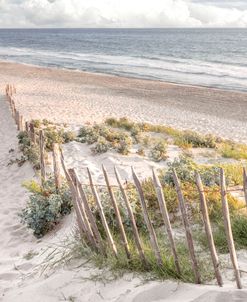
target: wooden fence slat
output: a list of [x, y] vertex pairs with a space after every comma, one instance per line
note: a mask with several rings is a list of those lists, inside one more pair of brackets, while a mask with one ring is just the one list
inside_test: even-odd
[[245, 199], [246, 205], [247, 207], [247, 172], [245, 166], [243, 169], [243, 186]]
[[175, 170], [173, 168], [173, 178], [175, 185], [178, 197], [180, 210], [181, 212], [182, 219], [184, 226], [185, 229], [187, 242], [193, 270], [195, 278], [195, 282], [199, 284], [201, 283], [201, 279], [199, 271], [199, 269], [195, 253], [194, 245], [191, 231], [189, 221], [187, 216], [187, 212], [183, 195], [181, 188], [180, 182], [178, 178]]
[[140, 181], [137, 176], [132, 166], [132, 173], [135, 185], [137, 189], [141, 205], [145, 222], [148, 230], [149, 235], [152, 248], [156, 258], [157, 264], [161, 266], [163, 265], [161, 256], [160, 252], [156, 235], [153, 226], [149, 217], [147, 208], [143, 191], [141, 185]]
[[16, 110], [15, 113], [15, 121], [17, 126], [17, 130], [20, 131], [20, 127], [18, 126], [20, 126], [19, 122], [20, 116], [19, 118], [20, 115], [18, 110]]
[[157, 197], [160, 209], [165, 225], [172, 252], [174, 259], [175, 266], [178, 274], [180, 275], [181, 273], [178, 256], [176, 248], [172, 229], [166, 204], [166, 203], [162, 188], [160, 181], [154, 170], [153, 171], [153, 180], [157, 195]]
[[34, 125], [31, 121], [30, 126], [30, 137], [33, 144], [36, 144], [36, 140], [35, 129]]
[[77, 174], [75, 170], [74, 173], [77, 182], [80, 195], [84, 204], [85, 210], [89, 221], [93, 232], [94, 234], [95, 240], [99, 250], [104, 254], [105, 254], [105, 251], [103, 243], [102, 238], [98, 229], [95, 218], [93, 214], [89, 205], [88, 199], [85, 192], [84, 191], [81, 183], [80, 182]]
[[207, 238], [211, 256], [218, 285], [221, 287], [223, 286], [223, 282], [221, 274], [219, 268], [220, 263], [219, 260], [215, 246], [212, 230], [209, 217], [207, 204], [203, 186], [201, 178], [199, 173], [197, 171], [195, 175], [196, 179], [196, 183], [198, 190], [200, 198], [200, 202], [203, 221]]
[[227, 193], [224, 170], [221, 167], [220, 172], [221, 192], [222, 206], [224, 221], [225, 232], [226, 234], [230, 256], [232, 263], [235, 275], [238, 290], [239, 289], [243, 288], [242, 287], [240, 274], [237, 257], [234, 242], [231, 225], [227, 195]]
[[80, 212], [78, 206], [76, 199], [76, 194], [73, 182], [66, 168], [63, 158], [61, 158], [61, 161], [65, 176], [71, 191], [73, 207], [74, 207], [76, 215], [78, 225], [81, 236], [85, 239], [85, 228], [83, 220]]
[[62, 184], [61, 167], [60, 149], [59, 145], [56, 143], [54, 143], [53, 146], [53, 160], [54, 176], [55, 182], [56, 190], [58, 193], [60, 189]]
[[24, 129], [23, 125], [24, 121], [23, 120], [23, 116], [21, 115], [19, 115], [19, 119], [18, 124], [19, 122], [19, 127], [18, 127], [20, 131], [23, 131]]
[[133, 234], [137, 248], [139, 255], [143, 263], [147, 268], [148, 265], [147, 260], [146, 260], [142, 245], [140, 237], [138, 231], [134, 215], [130, 204], [129, 199], [125, 190], [122, 184], [121, 178], [118, 171], [116, 167], [114, 167], [115, 175], [122, 195], [127, 209], [130, 220], [133, 233]]
[[116, 217], [117, 222], [120, 233], [121, 239], [124, 246], [125, 251], [128, 259], [129, 257], [130, 259], [130, 251], [128, 242], [127, 238], [122, 221], [122, 220], [116, 200], [111, 186], [110, 185], [109, 178], [106, 170], [104, 166], [102, 164], [102, 168], [105, 180], [108, 190], [110, 197], [110, 199], [112, 203]]
[[118, 254], [116, 246], [114, 241], [109, 227], [104, 213], [102, 204], [97, 191], [95, 187], [91, 173], [89, 169], [90, 168], [87, 168], [90, 184], [94, 198], [98, 208], [103, 225], [104, 228], [107, 236], [108, 241], [115, 256], [116, 258], [118, 255]]
[[77, 204], [81, 215], [84, 223], [85, 231], [88, 241], [92, 247], [96, 248], [97, 250], [97, 245], [95, 239], [94, 240], [94, 235], [92, 231], [91, 226], [88, 220], [88, 218], [85, 211], [84, 205], [81, 200], [80, 194], [79, 193], [78, 184], [75, 176], [75, 172], [74, 169], [68, 169], [68, 172], [70, 176], [74, 186], [75, 190], [76, 198], [76, 202]]
[[46, 180], [46, 175], [45, 158], [45, 141], [44, 134], [43, 130], [40, 130], [39, 133], [39, 139], [40, 155], [40, 160], [41, 176], [41, 181], [43, 185]]
[[29, 122], [27, 121], [25, 121], [25, 130], [28, 134], [29, 136]]

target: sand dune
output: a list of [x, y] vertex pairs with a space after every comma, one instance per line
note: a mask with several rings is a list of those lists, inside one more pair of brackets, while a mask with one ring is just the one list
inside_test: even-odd
[[[103, 275], [103, 280], [112, 279], [112, 273], [96, 269], [84, 259], [73, 261], [70, 265], [48, 270], [44, 274], [40, 274], [45, 256], [68, 239], [75, 226], [74, 214], [66, 217], [59, 227], [41, 240], [36, 240], [31, 234], [20, 222], [18, 214], [29, 197], [20, 184], [25, 180], [34, 178], [34, 172], [28, 163], [19, 168], [16, 164], [8, 166], [10, 160], [20, 156], [16, 138], [17, 132], [3, 95], [2, 95], [0, 101], [0, 204], [1, 208], [0, 217], [1, 246], [0, 251], [0, 301], [7, 302], [17, 301], [24, 302], [87, 301], [141, 302], [164, 301], [168, 302], [241, 301], [247, 301], [247, 290], [236, 290], [233, 282], [228, 281], [222, 289], [212, 285], [202, 286], [172, 282], [143, 282], [142, 278], [128, 274], [118, 279], [106, 282], [99, 281]], [[159, 122], [164, 121], [182, 127], [185, 118], [187, 122], [184, 126], [209, 131], [214, 130], [220, 134], [223, 130], [225, 135], [230, 137], [235, 127], [240, 126], [238, 133], [240, 139], [246, 134], [246, 122], [243, 109], [239, 121], [236, 116], [229, 117], [230, 111], [224, 116], [216, 115], [211, 117], [212, 123], [206, 125], [201, 118], [201, 123], [197, 124], [199, 117], [206, 118], [207, 114], [194, 110], [193, 116], [189, 116], [192, 107], [188, 106], [187, 111], [182, 110], [177, 103], [169, 109], [168, 103], [160, 106], [160, 101], [154, 96], [154, 102], [148, 101], [148, 95], [157, 94], [160, 83], [151, 83], [146, 93], [145, 81], [141, 82], [136, 81], [140, 86], [130, 88], [130, 96], [126, 96], [125, 80], [118, 79], [121, 88], [111, 82], [109, 77], [86, 75], [82, 76], [75, 73], [71, 73], [6, 64], [5, 76], [3, 69], [0, 73], [0, 82], [3, 89], [3, 83], [9, 82], [17, 83], [17, 88], [21, 96], [17, 103], [28, 118], [46, 118], [58, 121], [80, 123], [84, 121], [99, 120], [110, 113], [114, 115], [130, 115], [130, 117]], [[236, 100], [239, 110], [245, 103], [245, 95], [233, 93], [240, 98]], [[213, 119], [220, 124], [220, 128], [214, 129]], [[139, 99], [140, 95], [136, 96], [138, 88], [144, 96]], [[241, 268], [246, 270], [245, 263], [240, 261]], [[100, 81], [102, 86], [96, 88]], [[247, 280], [244, 275], [244, 285]], [[164, 84], [171, 90], [171, 86]]]

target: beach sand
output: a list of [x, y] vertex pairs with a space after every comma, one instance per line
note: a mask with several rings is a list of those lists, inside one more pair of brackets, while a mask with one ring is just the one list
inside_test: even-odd
[[[59, 246], [64, 246], [76, 226], [74, 214], [67, 216], [55, 230], [40, 240], [35, 239], [29, 230], [21, 224], [18, 214], [28, 200], [28, 196], [21, 184], [26, 180], [35, 178], [34, 172], [28, 162], [19, 168], [16, 163], [8, 166], [9, 161], [21, 156], [16, 139], [17, 132], [3, 93], [0, 97], [0, 204], [1, 208], [0, 215], [1, 246], [0, 251], [0, 301], [41, 302], [65, 301], [96, 302], [100, 301], [129, 302], [142, 302], [163, 301], [168, 302], [247, 301], [247, 290], [237, 290], [234, 282], [226, 279], [223, 289], [213, 285], [201, 285], [186, 284], [169, 281], [160, 282], [154, 281], [146, 282], [140, 277], [127, 274], [115, 280], [110, 272], [96, 269], [84, 259], [77, 259], [70, 264], [48, 269], [41, 275], [41, 270], [44, 266], [45, 257]], [[162, 83], [75, 72], [61, 71], [53, 69], [45, 69], [9, 63], [0, 63], [0, 84], [3, 92], [6, 83], [12, 83], [16, 85], [18, 93], [16, 99], [17, 104], [26, 119], [37, 118], [45, 118], [55, 121], [76, 125], [84, 122], [101, 121], [107, 116], [127, 116], [137, 120], [169, 124], [176, 127], [194, 129], [204, 132], [210, 132], [245, 141], [247, 115], [246, 94]], [[247, 271], [246, 252], [239, 251], [238, 255], [240, 267], [243, 271]], [[67, 148], [67, 157], [73, 166], [76, 160]], [[247, 276], [243, 274], [243, 285], [247, 288]], [[214, 129], [213, 122], [221, 127]], [[187, 99], [186, 106], [181, 104]], [[116, 162], [114, 157], [110, 162]]]
[[247, 142], [247, 93], [215, 89], [172, 84], [161, 82], [126, 78], [106, 75], [28, 66], [19, 64], [1, 62], [0, 67], [0, 86], [3, 90], [6, 83], [15, 83], [19, 95], [16, 101], [17, 106], [23, 114], [26, 119], [37, 118], [45, 118], [57, 122], [64, 122], [70, 124], [81, 124], [85, 122], [99, 122], [110, 116], [119, 117], [125, 116], [134, 120], [170, 125], [176, 128], [196, 130], [203, 133], [211, 133], [235, 140]]

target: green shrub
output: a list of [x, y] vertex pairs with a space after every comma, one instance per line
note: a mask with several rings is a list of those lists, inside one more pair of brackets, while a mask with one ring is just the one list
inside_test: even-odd
[[34, 127], [39, 129], [40, 127], [41, 129], [42, 121], [41, 120], [35, 119], [36, 120], [32, 120], [31, 122], [34, 126]]
[[61, 135], [63, 139], [63, 143], [68, 143], [72, 141], [75, 141], [76, 137], [75, 133], [72, 131], [68, 131], [60, 130], [60, 135]]
[[97, 142], [94, 147], [91, 148], [92, 152], [95, 154], [100, 154], [104, 153], [108, 151], [110, 147], [110, 145], [104, 137], [99, 137], [98, 141]]
[[156, 143], [154, 147], [152, 148], [150, 152], [150, 156], [154, 161], [159, 162], [167, 159], [167, 145], [166, 141], [161, 141], [157, 143]]
[[168, 163], [168, 170], [164, 172], [163, 173], [163, 181], [165, 184], [169, 184], [173, 185], [174, 184], [173, 179], [173, 169], [175, 169], [179, 179], [183, 182], [190, 182], [190, 183], [195, 181], [195, 171], [197, 168], [197, 166], [191, 158], [187, 156], [181, 155], [181, 156], [173, 161]]
[[35, 236], [39, 238], [45, 235], [49, 231], [60, 221], [62, 217], [70, 212], [72, 208], [71, 197], [70, 192], [65, 182], [59, 191], [60, 192], [56, 192], [54, 180], [50, 177], [45, 183], [43, 188], [37, 183], [33, 181], [29, 182], [25, 182], [23, 185], [32, 193], [29, 198], [27, 205], [22, 211], [20, 215], [22, 222], [26, 224], [28, 228], [32, 229]]
[[97, 142], [97, 141], [99, 137], [98, 129], [94, 127], [86, 126], [84, 126], [80, 128], [78, 138], [79, 136], [79, 141], [83, 143], [93, 144], [93, 143]]
[[182, 131], [179, 137], [185, 142], [186, 142], [195, 148], [201, 147], [210, 148], [215, 148], [216, 146], [216, 140], [214, 136], [210, 135], [202, 135], [196, 132], [187, 130], [188, 131]]
[[46, 148], [48, 151], [52, 151], [54, 142], [55, 143], [62, 144], [64, 142], [61, 133], [57, 130], [55, 126], [51, 126], [53, 127], [48, 127], [44, 129], [45, 143]]
[[226, 158], [232, 158], [238, 160], [245, 159], [246, 161], [247, 157], [247, 145], [242, 144], [238, 144], [234, 142], [228, 141], [226, 141], [218, 145], [218, 149], [222, 156]]
[[121, 136], [119, 140], [115, 145], [115, 150], [116, 148], [117, 152], [123, 155], [128, 155], [132, 146], [132, 141], [131, 137], [126, 134], [125, 134], [121, 135]]
[[[134, 131], [136, 130], [136, 124], [128, 119], [129, 118], [123, 117], [118, 120], [113, 118], [110, 118], [105, 121], [106, 124], [112, 127], [125, 129], [127, 131]], [[135, 130], [134, 129], [135, 127]]]
[[243, 185], [243, 166], [238, 164], [224, 164], [219, 166], [222, 167], [224, 169], [225, 173], [227, 179], [229, 184], [232, 185], [236, 186], [237, 185]]
[[18, 137], [19, 145], [24, 157], [22, 157], [22, 161], [24, 161], [24, 162], [28, 160], [32, 163], [34, 169], [39, 169], [40, 167], [40, 151], [38, 146], [33, 144], [32, 144], [27, 132], [25, 131], [21, 131], [23, 132], [19, 132]]

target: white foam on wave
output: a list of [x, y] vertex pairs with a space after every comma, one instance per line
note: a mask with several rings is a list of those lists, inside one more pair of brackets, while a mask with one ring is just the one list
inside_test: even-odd
[[56, 52], [48, 50], [43, 50], [30, 48], [0, 47], [0, 57], [6, 59], [15, 59], [20, 62], [65, 68], [71, 68], [91, 71], [111, 73], [121, 75], [126, 75], [144, 78], [149, 78], [176, 82], [188, 84], [194, 84], [206, 86], [211, 86], [229, 89], [238, 89], [247, 91], [247, 66], [233, 65], [226, 64], [222, 62], [218, 63], [200, 60], [179, 58], [161, 56], [157, 57], [137, 57], [131, 56], [96, 54], [90, 53], [68, 52]]

